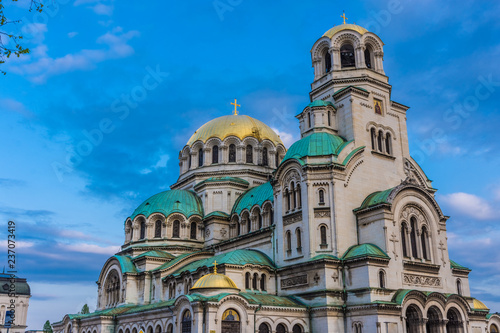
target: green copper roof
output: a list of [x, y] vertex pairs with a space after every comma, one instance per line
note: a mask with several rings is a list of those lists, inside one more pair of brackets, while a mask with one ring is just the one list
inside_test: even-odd
[[313, 261], [325, 259], [334, 260], [340, 260], [339, 258], [333, 255], [329, 254], [321, 254], [309, 259], [309, 261]]
[[294, 158], [298, 160], [306, 156], [326, 156], [333, 155], [337, 156], [340, 152], [347, 144], [348, 142], [341, 137], [328, 133], [318, 132], [307, 136], [296, 142], [289, 148], [282, 162]]
[[152, 271], [156, 271], [165, 269], [177, 263], [182, 260], [186, 257], [193, 254], [194, 253], [185, 253], [187, 254], [182, 254], [178, 256], [174, 259], [170, 261], [165, 263], [158, 267], [154, 269], [152, 269]]
[[[30, 287], [27, 282], [26, 279], [15, 276], [14, 278], [15, 292], [18, 295], [31, 295], [30, 288]], [[0, 294], [9, 294], [12, 274], [0, 273]]]
[[145, 201], [136, 209], [130, 217], [132, 219], [141, 214], [147, 217], [154, 213], [162, 213], [167, 216], [175, 212], [183, 214], [188, 218], [193, 215], [198, 215], [203, 216], [203, 208], [201, 200], [194, 192], [183, 190], [171, 190], [156, 194]]
[[386, 203], [390, 203], [387, 201], [390, 194], [394, 189], [395, 188], [391, 188], [384, 191], [378, 191], [371, 194], [367, 196], [360, 207], [355, 209], [355, 211], [361, 210], [367, 208], [378, 205], [379, 204]]
[[211, 177], [197, 184], [196, 186], [198, 186], [202, 184], [214, 182], [235, 182], [240, 183], [244, 185], [249, 185], [249, 182], [243, 179], [236, 177], [232, 177], [226, 176], [224, 177]]
[[213, 257], [208, 258], [199, 260], [186, 265], [180, 268], [173, 273], [173, 275], [178, 275], [185, 271], [193, 272], [202, 267], [214, 267], [214, 261], [217, 261], [217, 264], [228, 264], [242, 266], [249, 264], [267, 266], [272, 268], [276, 267], [272, 261], [268, 256], [261, 252], [256, 250], [252, 250], [240, 249], [241, 250], [236, 250], [223, 254], [217, 255]]
[[471, 271], [472, 270], [468, 268], [459, 264], [456, 262], [450, 259], [450, 265], [452, 269], [458, 269]]
[[330, 106], [335, 107], [333, 103], [330, 101], [316, 100], [312, 102], [307, 106], [310, 107], [315, 107], [326, 106]]
[[349, 260], [368, 257], [373, 258], [377, 258], [390, 259], [390, 257], [381, 249], [377, 246], [373, 244], [366, 243], [366, 244], [355, 245], [350, 247], [342, 257], [343, 260]]
[[115, 255], [114, 258], [115, 258], [119, 261], [122, 273], [137, 273], [137, 270], [135, 266], [132, 261], [131, 257], [130, 256], [120, 255]]
[[306, 306], [302, 304], [290, 297], [284, 297], [261, 293], [252, 293], [240, 292], [239, 295], [246, 299], [250, 304], [257, 304], [267, 306], [290, 307], [296, 307], [305, 308]]
[[144, 257], [151, 257], [164, 258], [171, 259], [175, 258], [175, 256], [167, 252], [160, 251], [156, 250], [152, 250], [141, 254], [133, 258], [136, 259]]
[[213, 216], [225, 218], [229, 218], [229, 215], [227, 213], [220, 211], [215, 211], [205, 216], [205, 219]]
[[250, 209], [256, 204], [262, 207], [263, 203], [269, 200], [269, 201], [274, 202], [273, 189], [271, 184], [272, 183], [268, 182], [266, 183], [248, 190], [241, 195], [237, 200], [232, 210], [232, 214], [235, 213], [239, 214], [245, 209]]

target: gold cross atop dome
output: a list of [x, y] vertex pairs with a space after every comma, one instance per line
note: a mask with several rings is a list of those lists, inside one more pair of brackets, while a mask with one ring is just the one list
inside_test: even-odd
[[343, 18], [343, 24], [346, 24], [346, 20], [347, 20], [349, 19], [345, 16], [345, 12], [344, 11], [342, 16], [341, 14], [341, 18]]
[[214, 264], [214, 274], [217, 274], [217, 265], [216, 267], [217, 263], [215, 260], [213, 264]]
[[235, 99], [233, 104], [232, 101], [230, 104], [235, 106], [234, 108], [233, 115], [238, 115], [238, 112], [237, 107], [242, 106], [238, 104], [237, 103], [237, 99]]

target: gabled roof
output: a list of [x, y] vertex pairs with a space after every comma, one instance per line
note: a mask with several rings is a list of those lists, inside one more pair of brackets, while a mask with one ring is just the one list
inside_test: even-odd
[[390, 257], [381, 249], [377, 246], [373, 244], [366, 243], [366, 244], [355, 245], [350, 247], [342, 257], [342, 260], [348, 260], [368, 258], [390, 259]]
[[266, 183], [248, 190], [239, 197], [234, 205], [232, 210], [232, 214], [235, 213], [239, 214], [245, 209], [250, 210], [254, 205], [258, 205], [260, 207], [267, 201], [274, 202], [273, 189], [271, 184], [272, 183], [268, 182]]
[[456, 269], [463, 270], [471, 271], [471, 269], [461, 265], [454, 261], [450, 259], [450, 265], [452, 269]]
[[312, 102], [306, 107], [314, 107], [327, 106], [331, 106], [335, 108], [334, 104], [330, 101], [316, 100]]
[[181, 213], [188, 218], [193, 215], [198, 215], [203, 216], [203, 206], [201, 200], [194, 192], [185, 190], [169, 190], [156, 194], [145, 201], [136, 209], [130, 217], [133, 220], [138, 215], [143, 215], [147, 218], [154, 213], [161, 213], [167, 216], [175, 212]]
[[133, 258], [133, 260], [135, 260], [144, 257], [149, 257], [164, 258], [171, 259], [175, 258], [175, 256], [167, 252], [160, 251], [156, 250], [152, 250], [141, 254]]
[[114, 255], [113, 257], [117, 259], [119, 261], [122, 273], [136, 273], [138, 272], [135, 266], [132, 261], [132, 259], [130, 256], [122, 255]]
[[374, 192], [367, 196], [360, 207], [355, 209], [355, 211], [356, 211], [371, 207], [381, 204], [390, 204], [388, 200], [388, 198], [391, 193], [394, 189], [395, 188], [391, 188], [386, 190]]

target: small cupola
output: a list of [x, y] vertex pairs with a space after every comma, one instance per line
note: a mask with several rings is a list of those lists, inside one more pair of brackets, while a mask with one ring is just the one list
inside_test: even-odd
[[300, 126], [301, 138], [302, 138], [311, 134], [321, 132], [333, 134], [337, 134], [336, 113], [336, 109], [334, 105], [331, 101], [316, 100], [312, 102], [299, 114], [295, 117], [299, 120]]
[[210, 274], [205, 275], [198, 279], [194, 285], [190, 290], [192, 292], [204, 294], [209, 295], [213, 295], [223, 293], [236, 293], [240, 291], [237, 286], [232, 279], [225, 275], [217, 273], [217, 263], [215, 260], [214, 265], [214, 272]]

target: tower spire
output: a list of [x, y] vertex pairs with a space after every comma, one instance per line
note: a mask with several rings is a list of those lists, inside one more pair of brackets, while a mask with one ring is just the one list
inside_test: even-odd
[[217, 264], [216, 259], [213, 264], [214, 264], [214, 274], [217, 274]]

